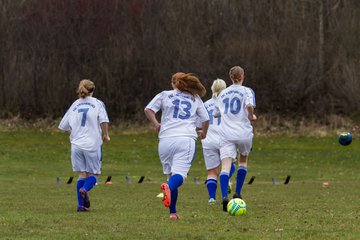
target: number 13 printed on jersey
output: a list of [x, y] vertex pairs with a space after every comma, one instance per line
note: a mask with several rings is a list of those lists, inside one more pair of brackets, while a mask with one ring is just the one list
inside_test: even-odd
[[[185, 100], [179, 101], [181, 100], [177, 99], [172, 102], [174, 105], [174, 109], [173, 118], [187, 119], [190, 118], [191, 115], [190, 110], [192, 106], [190, 102]], [[185, 114], [180, 114], [183, 113]]]

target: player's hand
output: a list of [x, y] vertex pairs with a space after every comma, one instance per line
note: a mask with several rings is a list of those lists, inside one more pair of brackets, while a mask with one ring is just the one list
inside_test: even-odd
[[250, 114], [248, 117], [251, 122], [255, 122], [257, 119], [256, 115], [254, 114], [253, 113], [251, 117]]
[[197, 133], [198, 138], [202, 139], [201, 138], [202, 130], [201, 129], [196, 131]]
[[109, 142], [110, 140], [110, 139], [109, 135], [104, 135], [103, 138], [103, 142]]
[[198, 134], [198, 135], [200, 139], [205, 139], [206, 137], [206, 133], [202, 131], [200, 132], [202, 133]]
[[161, 125], [162, 124], [158, 123], [154, 125], [154, 127], [158, 134], [160, 131]]

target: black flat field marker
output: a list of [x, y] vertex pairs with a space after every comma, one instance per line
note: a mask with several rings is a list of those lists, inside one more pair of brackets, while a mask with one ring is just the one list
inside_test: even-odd
[[288, 175], [285, 180], [284, 184], [288, 184], [290, 180], [291, 176], [289, 175]]
[[141, 176], [139, 180], [138, 179], [138, 183], [142, 183], [145, 177], [146, 176]]
[[248, 184], [252, 184], [254, 182], [255, 178], [255, 176], [252, 176], [248, 183]]
[[112, 176], [108, 176], [105, 182], [106, 183], [111, 181]]
[[70, 177], [67, 182], [67, 184], [71, 184], [73, 180], [73, 177]]

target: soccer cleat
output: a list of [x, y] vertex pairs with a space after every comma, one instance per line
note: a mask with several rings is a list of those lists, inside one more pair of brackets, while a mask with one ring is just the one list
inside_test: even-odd
[[242, 198], [241, 194], [239, 194], [235, 192], [234, 196], [233, 194], [233, 199], [237, 198], [242, 199]]
[[161, 185], [161, 189], [162, 191], [164, 196], [163, 197], [162, 201], [165, 207], [169, 207], [171, 203], [171, 192], [169, 187], [167, 183], [162, 183]]
[[227, 206], [229, 201], [228, 198], [224, 197], [222, 202], [223, 206], [223, 211], [227, 212]]
[[211, 198], [208, 200], [208, 204], [211, 205], [216, 204], [216, 200], [213, 198]]
[[77, 212], [86, 212], [91, 210], [83, 206], [79, 205], [77, 208]]
[[169, 218], [171, 219], [169, 220], [179, 220], [180, 218], [180, 216], [176, 213], [171, 213]]
[[84, 203], [84, 207], [86, 208], [90, 208], [90, 200], [86, 190], [83, 188], [82, 187], [79, 191]]

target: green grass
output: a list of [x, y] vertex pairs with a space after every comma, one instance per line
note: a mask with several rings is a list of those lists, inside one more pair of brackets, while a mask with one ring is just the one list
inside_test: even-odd
[[[111, 142], [104, 146], [103, 174], [100, 178], [101, 183], [90, 192], [92, 203], [92, 211], [88, 213], [76, 213], [75, 183], [65, 184], [69, 177], [77, 175], [72, 174], [69, 157], [70, 145], [66, 134], [55, 132], [28, 130], [0, 131], [0, 239], [360, 239], [359, 199], [360, 195], [360, 145], [355, 136], [352, 144], [346, 147], [341, 146], [337, 143], [336, 136], [319, 138], [299, 136], [282, 137], [278, 136], [255, 136], [246, 183], [252, 175], [256, 177], [253, 184], [244, 186], [243, 194], [248, 207], [248, 215], [232, 218], [221, 210], [221, 204], [207, 206], [207, 192], [204, 183], [206, 176], [200, 145], [189, 176], [185, 183], [179, 190], [178, 209], [182, 219], [175, 222], [168, 221], [168, 211], [156, 196], [160, 192], [159, 185], [165, 178], [157, 154], [157, 137], [153, 134], [129, 135], [113, 134]], [[113, 185], [103, 185], [107, 175], [112, 175]], [[287, 175], [292, 175], [289, 185], [282, 184]], [[138, 184], [137, 179], [142, 175], [146, 175], [143, 184]], [[128, 184], [124, 176], [131, 176], [132, 183]], [[329, 181], [329, 188], [322, 187], [323, 181]], [[200, 185], [194, 182], [195, 177], [200, 178]], [[61, 184], [57, 184], [56, 177], [61, 178]], [[272, 178], [276, 179], [278, 184], [273, 184]], [[220, 194], [218, 187], [218, 199]]]

